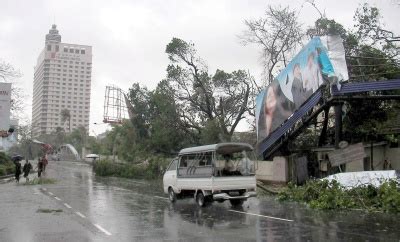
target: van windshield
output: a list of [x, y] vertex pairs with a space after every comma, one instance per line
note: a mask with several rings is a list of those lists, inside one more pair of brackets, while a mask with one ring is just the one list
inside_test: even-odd
[[255, 174], [255, 165], [254, 160], [250, 159], [252, 152], [242, 151], [225, 154], [216, 153], [215, 172], [214, 176], [247, 176]]

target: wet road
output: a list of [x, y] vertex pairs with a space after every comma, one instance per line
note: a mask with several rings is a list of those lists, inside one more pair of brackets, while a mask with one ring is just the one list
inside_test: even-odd
[[[397, 216], [379, 213], [366, 214], [358, 211], [346, 212], [329, 212], [317, 211], [291, 203], [278, 203], [271, 197], [249, 199], [241, 209], [230, 208], [229, 202], [217, 203], [205, 208], [198, 208], [192, 199], [179, 201], [175, 204], [171, 204], [163, 193], [159, 182], [153, 182], [115, 178], [101, 178], [94, 175], [89, 165], [83, 163], [62, 161], [50, 163], [46, 177], [58, 179], [55, 184], [27, 186], [12, 183], [0, 184], [1, 199], [0, 204], [0, 241], [202, 241], [400, 241], [400, 221]], [[44, 213], [37, 209], [53, 209], [59, 212]]]

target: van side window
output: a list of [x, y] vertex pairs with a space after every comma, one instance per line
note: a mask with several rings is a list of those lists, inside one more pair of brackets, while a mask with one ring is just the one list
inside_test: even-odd
[[199, 154], [197, 158], [198, 160], [198, 166], [200, 167], [207, 166], [211, 166], [212, 164], [212, 152], [207, 152]]
[[176, 170], [178, 159], [174, 159], [170, 164], [168, 168], [168, 171], [171, 171]]
[[179, 165], [180, 168], [187, 167], [188, 159], [189, 157], [185, 155], [181, 157]]

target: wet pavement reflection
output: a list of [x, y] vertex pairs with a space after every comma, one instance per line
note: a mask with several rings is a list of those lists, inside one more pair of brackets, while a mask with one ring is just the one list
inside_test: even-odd
[[51, 163], [47, 176], [56, 178], [58, 183], [43, 186], [68, 203], [74, 211], [78, 211], [82, 214], [93, 224], [98, 224], [112, 235], [101, 237], [106, 241], [111, 238], [115, 241], [159, 240], [184, 241], [192, 240], [197, 241], [333, 241], [397, 241], [400, 237], [400, 222], [397, 216], [379, 213], [366, 213], [358, 211], [335, 212], [318, 211], [293, 203], [278, 203], [274, 197], [251, 198], [240, 208], [232, 208], [228, 202], [222, 203], [215, 202], [211, 206], [199, 209], [192, 199], [179, 201], [175, 204], [171, 204], [163, 193], [161, 180], [152, 181], [97, 177], [92, 173], [91, 166], [83, 163], [61, 161]]

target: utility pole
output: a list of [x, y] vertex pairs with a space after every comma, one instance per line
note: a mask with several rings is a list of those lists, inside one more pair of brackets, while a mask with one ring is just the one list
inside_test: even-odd
[[335, 121], [335, 147], [336, 149], [339, 148], [339, 142], [341, 141], [342, 137], [342, 103], [341, 103], [334, 105]]

